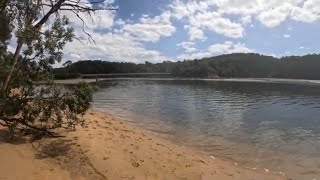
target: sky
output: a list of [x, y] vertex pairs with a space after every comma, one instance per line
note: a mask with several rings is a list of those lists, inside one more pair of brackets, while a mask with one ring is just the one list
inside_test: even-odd
[[[67, 14], [76, 30], [76, 35], [81, 41], [75, 40], [64, 48], [64, 60], [70, 60], [74, 62], [79, 60], [98, 59], [109, 61], [143, 63], [147, 61], [154, 63], [167, 60], [174, 61], [195, 59], [239, 52], [248, 53], [258, 53], [277, 57], [295, 55], [303, 55], [311, 53], [320, 53], [320, 0], [108, 0], [98, 6], [99, 8], [118, 7], [117, 11], [98, 11], [91, 18], [85, 14], [79, 14], [86, 22], [85, 31], [90, 33], [95, 42], [90, 41], [87, 35], [82, 31], [83, 25], [81, 21], [72, 14]], [[90, 2], [90, 0], [82, 0], [82, 2]]]

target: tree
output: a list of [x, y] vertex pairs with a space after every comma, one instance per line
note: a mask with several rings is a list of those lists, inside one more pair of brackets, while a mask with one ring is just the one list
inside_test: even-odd
[[[0, 21], [1, 25], [0, 40], [0, 124], [8, 128], [12, 134], [18, 131], [26, 131], [41, 134], [52, 134], [59, 128], [74, 129], [76, 125], [83, 123], [81, 116], [89, 109], [92, 98], [93, 88], [85, 83], [81, 83], [66, 92], [54, 83], [51, 73], [52, 65], [61, 61], [63, 54], [62, 50], [67, 43], [72, 41], [74, 37], [74, 30], [67, 16], [63, 15], [66, 12], [75, 14], [82, 20], [78, 13], [91, 13], [97, 10], [102, 10], [91, 4], [103, 3], [103, 0], [95, 1], [88, 3], [78, 0], [0, 0]], [[15, 49], [13, 54], [8, 49], [9, 41], [11, 46], [15, 44]], [[38, 85], [34, 82], [45, 82], [45, 85]]]

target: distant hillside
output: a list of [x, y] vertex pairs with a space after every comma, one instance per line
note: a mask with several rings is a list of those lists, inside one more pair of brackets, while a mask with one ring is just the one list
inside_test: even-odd
[[96, 60], [91, 60], [79, 61], [63, 68], [54, 69], [54, 73], [56, 78], [60, 79], [76, 77], [80, 74], [97, 74], [120, 73], [149, 73], [153, 72], [158, 73], [171, 73], [175, 76], [180, 77], [196, 77], [203, 78], [219, 76], [220, 77], [230, 77], [253, 78], [281, 78], [304, 79], [320, 79], [320, 55], [315, 54], [303, 56], [294, 56], [279, 58], [251, 53], [247, 54], [241, 53], [224, 55], [196, 60], [192, 60], [175, 62], [165, 61], [161, 63], [154, 64], [147, 62], [145, 64], [123, 63], [111, 62]]

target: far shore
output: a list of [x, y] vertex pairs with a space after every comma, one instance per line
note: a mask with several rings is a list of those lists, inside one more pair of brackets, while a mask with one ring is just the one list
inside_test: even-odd
[[78, 78], [80, 79], [74, 79], [56, 80], [54, 81], [58, 84], [76, 84], [82, 81], [89, 83], [93, 83], [106, 81], [119, 80], [155, 80], [153, 81], [160, 80], [173, 81], [177, 80], [182, 81], [211, 81], [232, 82], [247, 82], [266, 83], [271, 83], [288, 84], [292, 84], [313, 85], [320, 85], [320, 80], [316, 80], [298, 79], [289, 79], [269, 78], [219, 78], [215, 79], [197, 78], [107, 78], [91, 79], [93, 78], [87, 79], [82, 79]]
[[26, 137], [16, 137], [15, 141], [8, 143], [6, 139], [6, 129], [0, 127], [0, 179], [21, 179], [25, 180], [30, 179], [50, 179], [54, 180], [63, 179], [101, 179], [120, 180], [124, 179], [147, 180], [169, 179], [176, 180], [184, 179], [197, 180], [225, 180], [230, 179], [245, 180], [252, 179], [267, 180], [288, 179], [285, 175], [279, 172], [270, 172], [265, 169], [250, 169], [229, 161], [218, 158], [213, 155], [209, 156], [178, 145], [168, 141], [148, 131], [127, 123], [108, 114], [94, 110], [90, 110], [85, 116], [86, 124], [84, 127], [78, 127], [77, 131], [62, 134], [66, 137], [44, 139], [32, 142]]

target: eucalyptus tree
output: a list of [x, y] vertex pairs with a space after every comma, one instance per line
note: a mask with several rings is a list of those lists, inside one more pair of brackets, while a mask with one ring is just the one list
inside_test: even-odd
[[[64, 128], [69, 129], [74, 129], [76, 125], [83, 123], [82, 116], [89, 109], [92, 98], [93, 88], [85, 83], [81, 83], [75, 86], [69, 91], [64, 91], [54, 83], [52, 74], [51, 73], [53, 64], [61, 62], [63, 56], [63, 49], [67, 43], [72, 41], [75, 37], [75, 29], [72, 25], [72, 19], [68, 19], [67, 14], [73, 14], [82, 21], [84, 20], [78, 14], [83, 13], [90, 15], [96, 11], [101, 10], [97, 4], [105, 2], [102, 0], [97, 1], [71, 0], [0, 0], [0, 90], [0, 124], [8, 128], [12, 134], [18, 131], [26, 131], [39, 134], [53, 134], [58, 129]], [[38, 86], [38, 81], [45, 84]], [[111, 10], [108, 7], [102, 10]]]

